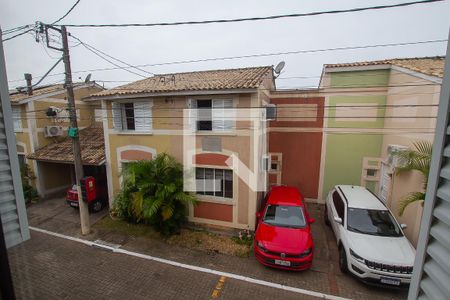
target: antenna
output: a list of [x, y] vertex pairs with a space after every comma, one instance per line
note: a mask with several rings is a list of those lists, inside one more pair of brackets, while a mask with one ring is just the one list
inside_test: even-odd
[[275, 74], [276, 74], [275, 78], [277, 78], [280, 74], [282, 70], [285, 66], [285, 62], [283, 61], [282, 61], [278, 63], [274, 70]]
[[89, 83], [92, 75], [92, 73], [89, 73], [86, 77], [84, 81], [85, 83]]

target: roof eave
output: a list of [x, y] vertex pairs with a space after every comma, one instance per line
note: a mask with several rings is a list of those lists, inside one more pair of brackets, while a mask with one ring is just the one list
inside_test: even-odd
[[167, 96], [186, 96], [209, 95], [237, 94], [244, 93], [256, 93], [258, 88], [246, 88], [244, 89], [235, 89], [213, 90], [187, 91], [164, 92], [152, 93], [141, 93], [120, 95], [92, 96], [84, 99], [86, 101], [111, 100], [133, 99], [140, 98], [158, 97]]
[[[56, 160], [39, 158], [31, 157], [27, 156], [27, 159], [30, 159], [43, 162], [55, 163], [66, 164], [74, 164], [74, 161], [72, 160]], [[100, 166], [104, 164], [106, 160], [104, 159], [97, 163], [91, 163], [83, 162], [83, 165], [98, 166]]]
[[336, 67], [332, 67], [325, 65], [322, 72], [326, 73], [339, 72], [358, 71], [375, 70], [379, 70], [390, 69], [392, 65], [390, 64], [377, 64], [379, 65], [375, 65], [355, 66], [348, 66]]

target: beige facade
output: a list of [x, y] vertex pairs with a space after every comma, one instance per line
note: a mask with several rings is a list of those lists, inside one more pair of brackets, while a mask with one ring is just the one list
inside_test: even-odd
[[[263, 72], [256, 87], [236, 88], [228, 88], [205, 90], [199, 86], [209, 84], [210, 79], [201, 80], [193, 76], [223, 72], [213, 71], [160, 75], [147, 79], [149, 86], [156, 85], [169, 78], [175, 82], [173, 86], [166, 87], [169, 91], [161, 92], [147, 92], [130, 96], [119, 87], [115, 95], [113, 90], [93, 95], [92, 99], [102, 103], [102, 108], [105, 113], [103, 120], [108, 187], [110, 206], [121, 187], [121, 170], [126, 163], [137, 160], [150, 159], [163, 152], [170, 154], [186, 166], [188, 161], [197, 172], [208, 172], [215, 175], [219, 173], [222, 179], [228, 183], [220, 193], [214, 192], [212, 196], [204, 192], [197, 193], [198, 205], [188, 207], [188, 218], [190, 222], [237, 229], [254, 229], [255, 219], [260, 193], [252, 188], [245, 180], [237, 175], [238, 164], [234, 160], [231, 166], [225, 162], [234, 155], [246, 168], [256, 172], [257, 182], [267, 182], [266, 173], [262, 167], [262, 157], [267, 151], [266, 134], [259, 134], [265, 132], [266, 122], [261, 122], [260, 114], [266, 111], [259, 109], [269, 103], [269, 90], [273, 88], [273, 80], [271, 67], [254, 68]], [[234, 113], [226, 130], [212, 129], [200, 129], [197, 122], [193, 130], [190, 115], [193, 111], [201, 113], [198, 107], [202, 101], [208, 101], [221, 103]], [[191, 80], [196, 86], [195, 90], [170, 91], [175, 88], [178, 82], [182, 84]], [[130, 108], [131, 102], [134, 108], [132, 130], [127, 129], [129, 125], [125, 106]], [[152, 123], [138, 129], [138, 114], [150, 119]], [[229, 70], [232, 76], [243, 76], [238, 70]], [[215, 110], [212, 106], [211, 123], [216, 122]], [[193, 147], [186, 151], [188, 139]], [[220, 119], [224, 127], [227, 120]], [[122, 89], [126, 91], [131, 88], [127, 86]], [[182, 89], [190, 89], [184, 85]], [[227, 86], [222, 81], [221, 86]], [[242, 81], [250, 78], [244, 77]]]
[[[15, 93], [10, 96], [13, 110], [20, 110], [20, 120], [15, 119], [15, 132], [19, 156], [23, 154], [23, 160], [30, 168], [33, 172], [36, 178], [33, 183], [41, 197], [47, 197], [66, 189], [72, 182], [72, 173], [70, 165], [40, 162], [35, 160], [27, 159], [26, 157], [37, 150], [49, 144], [57, 142], [67, 135], [67, 131], [69, 127], [69, 120], [67, 110], [66, 90], [62, 86], [46, 87], [40, 89], [36, 89], [32, 95], [25, 95], [21, 93]], [[74, 89], [75, 102], [78, 118], [78, 125], [80, 129], [92, 126], [101, 126], [101, 120], [95, 118], [95, 109], [101, 108], [99, 104], [83, 102], [81, 99], [88, 96], [93, 93], [103, 90], [103, 88], [93, 83], [77, 84]], [[46, 136], [45, 132], [47, 126], [60, 126], [63, 134], [52, 137]], [[46, 112], [49, 107], [55, 108], [58, 112], [57, 117], [47, 117]]]
[[[383, 136], [382, 155], [382, 161], [386, 162], [388, 159], [388, 149], [389, 145], [396, 145], [405, 146], [412, 149], [414, 142], [421, 141], [426, 141], [433, 142], [435, 128], [436, 124], [437, 108], [439, 100], [441, 78], [429, 76], [416, 72], [409, 71], [402, 68], [393, 68], [390, 75], [389, 86], [387, 93], [387, 101], [386, 116], [400, 116], [408, 118], [387, 118], [385, 121], [385, 128], [388, 132]], [[411, 192], [420, 191], [423, 184], [424, 179], [419, 172], [411, 172], [403, 174], [395, 174], [395, 170], [390, 170], [390, 175], [391, 180], [388, 199], [388, 204], [400, 222], [409, 225], [405, 230], [405, 233], [413, 244], [416, 246], [420, 228], [420, 223], [423, 209], [421, 205], [417, 203], [408, 206], [401, 218], [398, 214], [399, 203], [404, 196]]]
[[[157, 97], [145, 99], [127, 99], [127, 101], [143, 101], [151, 99], [153, 103], [152, 109], [153, 127], [150, 133], [124, 132], [118, 131], [113, 128], [112, 106], [110, 101], [103, 101], [103, 107], [107, 114], [104, 123], [104, 128], [107, 153], [108, 178], [110, 182], [110, 203], [121, 188], [121, 174], [122, 164], [133, 160], [128, 157], [124, 157], [123, 153], [130, 151], [149, 153], [153, 156], [165, 152], [175, 157], [179, 162], [183, 162], [183, 111], [187, 106], [188, 100], [192, 98], [199, 99], [210, 99], [221, 98], [232, 99], [236, 109], [261, 106], [262, 102], [257, 93], [242, 93], [240, 94], [231, 94], [173, 97], [168, 101], [166, 97]], [[189, 221], [236, 228], [253, 228], [257, 202], [257, 192], [252, 191], [237, 175], [233, 173], [233, 197], [228, 199], [198, 195], [201, 209], [191, 207], [189, 211]], [[252, 155], [253, 139], [260, 138], [253, 136], [251, 121], [236, 121], [236, 126], [234, 132], [226, 133], [200, 132], [195, 133], [196, 155], [210, 155], [207, 159], [201, 163], [196, 162], [195, 167], [219, 169], [231, 169], [215, 156], [222, 155], [229, 157], [232, 153], [250, 168], [253, 167], [255, 157], [259, 160], [260, 155]], [[222, 147], [220, 152], [203, 151], [202, 147], [204, 140], [211, 137], [217, 138]], [[223, 220], [214, 215], [218, 209], [223, 212], [230, 211], [230, 218]], [[138, 160], [146, 156], [137, 156]]]

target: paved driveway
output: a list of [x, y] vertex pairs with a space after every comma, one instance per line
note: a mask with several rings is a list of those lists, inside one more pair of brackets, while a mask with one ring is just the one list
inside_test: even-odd
[[[92, 234], [82, 238], [92, 240], [101, 240], [119, 245], [123, 249], [166, 259], [182, 263], [240, 275], [307, 290], [354, 299], [406, 299], [407, 291], [368, 286], [351, 277], [340, 272], [338, 266], [338, 252], [334, 237], [330, 229], [322, 222], [323, 206], [310, 204], [309, 209], [312, 217], [316, 218], [316, 223], [312, 227], [315, 244], [315, 255], [312, 269], [302, 272], [287, 272], [264, 267], [257, 262], [254, 257], [244, 258], [193, 250], [168, 244], [161, 240], [138, 236], [131, 236], [116, 232], [94, 230]], [[79, 236], [78, 212], [68, 206], [62, 201], [44, 202], [29, 209], [30, 224], [36, 227], [73, 236]], [[54, 268], [61, 268], [57, 263], [42, 266], [38, 260], [26, 259], [28, 266], [21, 268], [21, 260], [31, 254], [36, 255], [45, 250], [44, 256], [48, 255], [66, 257], [74, 264], [86, 265], [85, 257], [71, 254], [68, 243], [64, 240], [59, 241], [53, 237], [39, 234], [40, 241], [47, 239], [59, 247], [60, 251], [47, 250], [43, 247], [37, 247], [35, 239], [37, 233], [33, 233], [31, 240], [18, 247], [11, 249], [14, 270], [19, 277], [28, 270], [45, 270], [47, 267], [49, 272], [54, 272]], [[112, 271], [117, 277], [107, 277], [107, 282], [98, 283], [108, 285], [107, 289], [101, 289], [102, 294], [106, 291], [115, 296], [121, 295], [116, 289], [122, 289], [122, 278], [126, 278], [131, 271], [130, 276], [137, 276], [146, 282], [147, 276], [152, 276], [161, 266], [151, 265], [134, 274], [136, 260], [123, 254], [105, 254], [105, 258], [99, 266], [107, 274]], [[217, 282], [218, 278], [210, 279], [204, 274], [181, 271], [175, 277], [179, 284], [161, 283], [162, 287], [178, 290], [181, 297], [185, 292], [186, 298], [202, 298], [209, 297], [200, 286], [205, 285], [210, 289], [211, 282]], [[289, 298], [295, 295], [279, 293], [275, 290], [229, 279], [230, 286], [221, 293], [221, 298], [232, 299], [250, 296], [252, 291], [267, 298]], [[60, 275], [67, 279], [57, 283], [64, 286], [76, 276], [86, 277], [84, 269], [75, 268], [66, 275]], [[146, 295], [152, 298], [154, 290], [129, 289], [129, 298]], [[186, 292], [185, 287], [191, 283], [197, 294]], [[129, 259], [130, 263], [129, 268], [121, 267], [121, 263]], [[198, 278], [201, 283], [199, 287], [193, 278]], [[94, 221], [102, 215], [91, 215]], [[85, 289], [90, 289], [88, 285], [79, 284]], [[171, 296], [168, 294], [156, 294], [162, 296]], [[301, 298], [306, 295], [296, 295]]]
[[[71, 235], [80, 233], [80, 218], [78, 209], [70, 207], [66, 202], [64, 197], [57, 198], [42, 200], [40, 202], [31, 204], [27, 208], [27, 212], [29, 224], [31, 226], [52, 230]], [[92, 225], [104, 217], [108, 213], [108, 209], [104, 208], [100, 213], [90, 214], [90, 220]]]

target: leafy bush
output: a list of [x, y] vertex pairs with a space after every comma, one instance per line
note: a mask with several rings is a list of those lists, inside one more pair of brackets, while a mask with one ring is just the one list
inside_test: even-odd
[[395, 154], [404, 165], [396, 169], [396, 174], [400, 174], [405, 172], [416, 171], [420, 172], [423, 178], [422, 189], [421, 191], [412, 192], [402, 198], [399, 207], [399, 216], [403, 215], [405, 210], [409, 205], [413, 203], [418, 202], [423, 206], [425, 199], [427, 187], [431, 161], [432, 153], [432, 143], [425, 141], [420, 141], [413, 143], [414, 149], [399, 152]]
[[37, 190], [29, 183], [35, 179], [35, 177], [32, 171], [28, 165], [24, 165], [21, 169], [21, 178], [25, 203], [30, 203], [30, 202], [38, 200], [39, 198], [37, 191]]
[[183, 223], [186, 221], [186, 205], [190, 203], [196, 204], [196, 198], [191, 194], [183, 191], [183, 169], [181, 164], [176, 161], [173, 157], [165, 153], [160, 153], [155, 159], [142, 161], [133, 162], [127, 165], [122, 172], [123, 180], [123, 186], [121, 192], [116, 196], [113, 206], [113, 213], [117, 216], [130, 222], [150, 224], [158, 231], [165, 235], [170, 235], [178, 232]]

